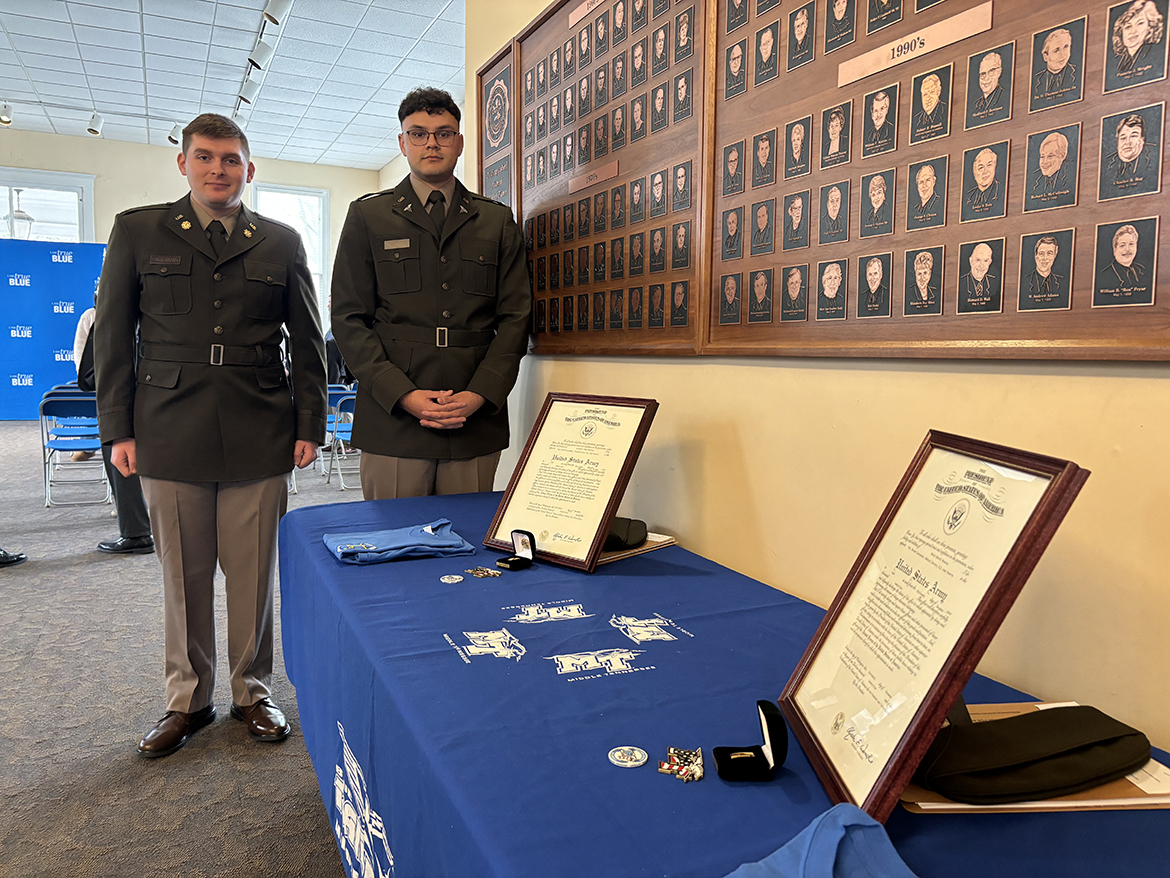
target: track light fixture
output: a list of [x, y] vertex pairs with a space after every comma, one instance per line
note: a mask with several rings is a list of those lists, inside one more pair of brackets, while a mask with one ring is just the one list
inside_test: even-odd
[[274, 52], [273, 47], [262, 39], [257, 42], [255, 47], [248, 57], [248, 61], [257, 69], [263, 70], [272, 59]]
[[286, 20], [293, 4], [293, 0], [268, 0], [264, 9], [263, 14], [264, 18], [272, 24], [278, 27]]
[[175, 123], [167, 137], [169, 142], [174, 145], [179, 145], [182, 138], [182, 127], [180, 123]]
[[238, 111], [231, 116], [231, 121], [242, 129], [246, 128], [247, 121], [243, 115]]
[[6, 103], [1, 105], [0, 106], [0, 125], [7, 127], [12, 124], [13, 118], [12, 107]]
[[94, 136], [100, 136], [104, 122], [104, 118], [95, 111], [92, 116], [88, 124], [86, 129], [88, 133]]
[[241, 100], [249, 104], [254, 103], [260, 89], [260, 84], [250, 78], [245, 80], [242, 87], [239, 92], [239, 96]]

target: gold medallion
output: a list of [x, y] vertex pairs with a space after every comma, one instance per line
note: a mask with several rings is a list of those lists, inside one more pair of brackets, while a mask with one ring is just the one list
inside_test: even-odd
[[189, 230], [192, 225], [190, 221], [185, 221], [181, 223], [181, 228], [185, 230]]

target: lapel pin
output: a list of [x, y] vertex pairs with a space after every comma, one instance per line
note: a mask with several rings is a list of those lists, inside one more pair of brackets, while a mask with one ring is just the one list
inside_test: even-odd
[[175, 221], [182, 220], [184, 215], [182, 214], [180, 214], [175, 217]]
[[468, 213], [467, 209], [461, 205], [460, 208], [460, 212], [464, 214]]
[[400, 196], [398, 199], [398, 203], [400, 203], [405, 200], [404, 196]]
[[258, 229], [257, 228], [255, 224], [250, 222], [249, 225], [250, 228], [254, 230]]
[[190, 221], [183, 221], [181, 224], [181, 228], [184, 230], [188, 230], [191, 229], [192, 225]]
[[245, 229], [244, 228], [243, 233], [246, 238], [248, 238], [252, 237], [252, 231], [249, 229]]
[[404, 209], [404, 213], [407, 212], [411, 212], [413, 205], [408, 203]]

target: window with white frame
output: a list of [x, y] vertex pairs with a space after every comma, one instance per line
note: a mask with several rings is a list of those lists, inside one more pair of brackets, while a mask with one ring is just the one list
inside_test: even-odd
[[69, 243], [94, 242], [93, 186], [93, 175], [16, 168], [0, 167], [0, 238]]
[[299, 232], [306, 251], [309, 269], [317, 292], [319, 309], [326, 327], [328, 315], [329, 278], [328, 263], [328, 190], [287, 186], [257, 182], [252, 184], [251, 201], [253, 209], [259, 213], [291, 226]]

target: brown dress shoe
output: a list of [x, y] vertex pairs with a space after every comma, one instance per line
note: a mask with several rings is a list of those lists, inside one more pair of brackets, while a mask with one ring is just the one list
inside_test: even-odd
[[283, 740], [290, 734], [291, 728], [281, 710], [269, 698], [263, 698], [249, 706], [244, 707], [233, 703], [230, 712], [234, 719], [246, 722], [249, 734], [254, 738], [261, 741], [272, 742]]
[[200, 710], [192, 713], [168, 711], [143, 738], [138, 745], [138, 752], [146, 757], [153, 758], [166, 756], [183, 747], [193, 733], [214, 721], [216, 714], [215, 705], [209, 705]]

